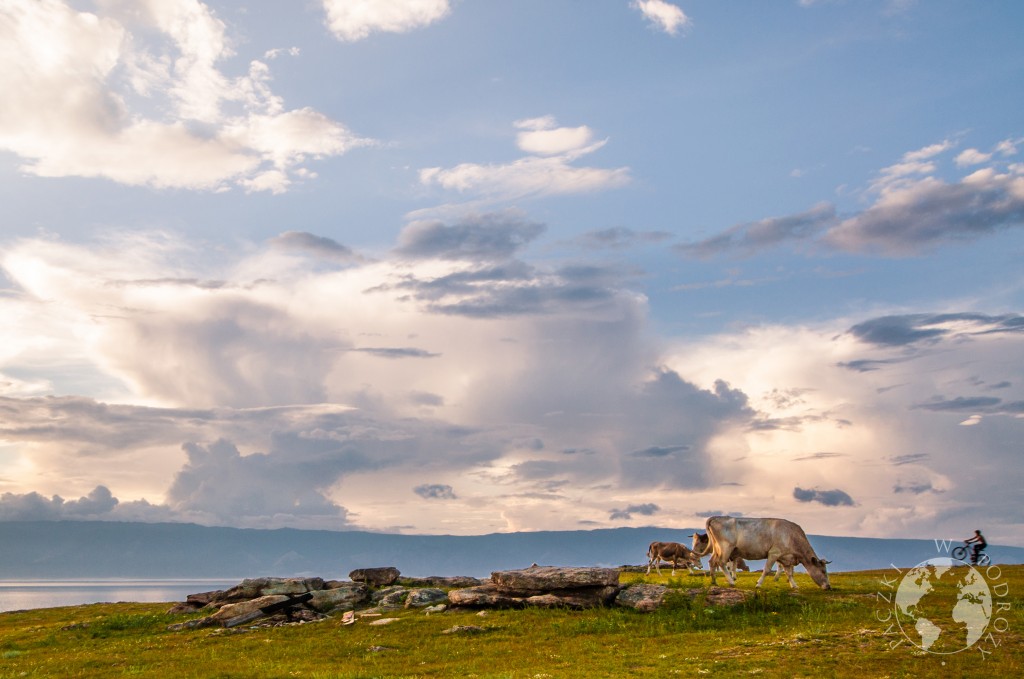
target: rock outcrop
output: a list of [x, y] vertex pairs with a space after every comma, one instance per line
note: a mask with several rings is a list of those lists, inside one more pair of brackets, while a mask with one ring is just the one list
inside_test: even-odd
[[[624, 587], [619, 584], [619, 569], [591, 567], [534, 566], [525, 569], [493, 572], [488, 582], [468, 577], [437, 577], [399, 580], [400, 572], [394, 567], [359, 569], [351, 572], [351, 581], [324, 580], [320, 578], [249, 578], [229, 589], [188, 595], [185, 602], [175, 605], [168, 613], [208, 612], [207, 616], [170, 626], [170, 630], [219, 625], [227, 627], [257, 619], [259, 624], [279, 624], [320, 619], [327, 615], [371, 608], [375, 611], [420, 609], [427, 613], [440, 612], [452, 607], [487, 609], [493, 608], [558, 607], [581, 609], [614, 605], [645, 612], [654, 611], [662, 605], [670, 589], [663, 585], [636, 583]], [[734, 605], [747, 600], [753, 593], [733, 588], [710, 587], [686, 589], [683, 593], [692, 600], [702, 597], [705, 605]]]

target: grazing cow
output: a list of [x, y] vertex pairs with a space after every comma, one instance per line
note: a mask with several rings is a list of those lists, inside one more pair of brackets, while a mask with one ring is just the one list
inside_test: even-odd
[[649, 559], [647, 574], [650, 574], [651, 566], [655, 567], [660, 576], [660, 561], [672, 562], [672, 575], [675, 575], [676, 567], [680, 562], [685, 565], [691, 574], [693, 574], [693, 567], [701, 568], [700, 558], [689, 548], [679, 543], [673, 542], [661, 542], [655, 541], [650, 544], [647, 554]]
[[[690, 536], [692, 539], [692, 550], [695, 554], [702, 555], [706, 554], [710, 551], [708, 547], [709, 543], [709, 539], [706, 533], [695, 533]], [[735, 578], [738, 571], [749, 572], [750, 568], [742, 558], [738, 557], [734, 557], [725, 565], [730, 568]], [[780, 566], [781, 567], [775, 570], [774, 580], [777, 581], [784, 568]]]
[[[814, 582], [824, 589], [831, 589], [826, 568], [829, 561], [818, 558], [800, 526], [785, 519], [769, 518], [752, 518], [715, 516], [706, 521], [707, 543], [702, 550], [695, 552], [700, 556], [710, 553], [709, 567], [713, 585], [715, 581], [715, 571], [720, 568], [731, 585], [735, 585], [735, 575], [725, 565], [734, 559], [766, 559], [764, 569], [756, 584], [759, 588], [776, 562], [783, 566], [792, 589], [797, 587], [792, 575], [792, 568], [799, 564], [804, 566]], [[698, 537], [694, 535], [694, 544], [698, 545]]]

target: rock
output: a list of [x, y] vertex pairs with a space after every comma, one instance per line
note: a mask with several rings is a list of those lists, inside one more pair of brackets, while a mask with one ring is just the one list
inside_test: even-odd
[[324, 589], [324, 582], [322, 578], [265, 578], [245, 579], [239, 584], [222, 592], [219, 596], [212, 599], [209, 604], [218, 606], [228, 603], [250, 600], [256, 598], [271, 595], [295, 595]]
[[224, 591], [222, 590], [217, 590], [206, 592], [186, 595], [186, 603], [193, 605], [198, 609], [210, 604], [212, 602], [219, 599], [223, 599]]
[[313, 592], [313, 597], [308, 605], [316, 611], [323, 613], [339, 610], [351, 610], [369, 599], [369, 591], [363, 583], [349, 582], [345, 585]]
[[405, 601], [405, 608], [425, 608], [439, 603], [448, 601], [448, 595], [444, 590], [436, 588], [418, 588], [410, 590]]
[[646, 584], [635, 584], [624, 588], [615, 596], [615, 605], [631, 608], [643, 612], [650, 612], [657, 609], [663, 601], [668, 588], [662, 585]]
[[423, 587], [444, 588], [448, 589], [457, 588], [464, 588], [478, 586], [485, 582], [475, 577], [465, 576], [455, 576], [451, 577], [433, 576], [429, 576], [425, 578], [402, 578], [403, 583], [410, 587]]
[[565, 608], [581, 609], [597, 607], [611, 603], [619, 590], [619, 586], [608, 586], [604, 587], [591, 587], [572, 590], [562, 590], [526, 597], [523, 601], [526, 605], [547, 608]]
[[443, 634], [468, 634], [481, 633], [486, 631], [486, 628], [473, 625], [457, 625], [440, 632]]
[[[734, 588], [726, 588], [713, 586], [706, 589], [705, 603], [708, 605], [734, 605], [742, 603], [753, 596], [753, 592], [748, 590], [742, 590]], [[705, 592], [703, 589], [691, 589], [686, 592], [692, 598], [698, 596], [701, 592]]]
[[400, 620], [400, 618], [381, 618], [368, 623], [368, 625], [375, 626], [381, 626], [390, 624], [396, 622]]
[[409, 590], [401, 586], [391, 586], [371, 593], [371, 600], [376, 606], [382, 609], [397, 608], [403, 606], [409, 594]]
[[172, 615], [193, 613], [202, 608], [186, 601], [185, 603], [178, 603], [171, 607], [165, 614]]
[[381, 587], [391, 585], [397, 581], [400, 575], [400, 571], [394, 567], [380, 567], [376, 568], [366, 568], [353, 570], [349, 575], [351, 580], [359, 582], [364, 582], [371, 587]]
[[277, 594], [265, 596], [242, 602], [226, 604], [220, 608], [214, 613], [208, 617], [213, 623], [222, 623], [234, 618], [255, 612], [272, 604], [288, 600], [289, 596]]
[[522, 606], [522, 598], [518, 598], [499, 592], [496, 586], [492, 584], [486, 584], [480, 586], [453, 590], [447, 593], [451, 605], [475, 608], [513, 608]]
[[567, 590], [592, 587], [596, 588], [607, 587], [617, 587], [619, 583], [619, 573], [617, 569], [592, 567], [539, 567], [517, 570], [492, 572], [491, 580], [500, 591], [525, 596], [550, 592], [554, 590]]
[[423, 612], [428, 615], [435, 613], [443, 612], [448, 609], [446, 604], [442, 603], [424, 608]]

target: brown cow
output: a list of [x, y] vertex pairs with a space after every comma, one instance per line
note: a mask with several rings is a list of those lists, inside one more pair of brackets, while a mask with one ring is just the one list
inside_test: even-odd
[[[716, 516], [708, 519], [706, 523], [708, 544], [697, 555], [712, 554], [709, 565], [713, 585], [715, 581], [715, 571], [721, 567], [731, 585], [735, 585], [735, 575], [724, 565], [735, 558], [754, 559], [766, 559], [765, 567], [756, 584], [759, 588], [777, 561], [783, 567], [792, 588], [797, 587], [792, 575], [792, 568], [799, 564], [803, 565], [814, 582], [824, 589], [831, 589], [826, 567], [829, 562], [818, 558], [800, 526], [785, 519], [769, 518], [753, 518]], [[694, 536], [695, 546], [698, 539]]]
[[655, 567], [659, 576], [661, 560], [672, 563], [672, 575], [675, 575], [676, 567], [680, 562], [685, 565], [691, 574], [693, 574], [693, 567], [702, 568], [700, 558], [689, 548], [679, 543], [673, 542], [660, 542], [656, 541], [651, 543], [647, 552], [649, 560], [647, 574], [650, 574], [651, 566]]

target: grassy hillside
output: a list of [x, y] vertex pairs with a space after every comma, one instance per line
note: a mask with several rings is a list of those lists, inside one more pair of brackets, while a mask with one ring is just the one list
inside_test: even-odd
[[[679, 595], [657, 612], [645, 614], [626, 609], [489, 611], [484, 617], [472, 611], [428, 614], [406, 610], [385, 614], [399, 620], [384, 626], [370, 626], [368, 617], [345, 627], [339, 617], [292, 627], [166, 632], [166, 625], [186, 618], [166, 616], [164, 604], [105, 604], [0, 614], [0, 677], [292, 677], [506, 677], [510, 678], [667, 676], [904, 677], [1024, 677], [1024, 566], [1006, 566], [986, 580], [995, 589], [995, 617], [1004, 620], [991, 627], [991, 637], [962, 652], [943, 656], [918, 650], [891, 624], [891, 606], [885, 600], [899, 574], [892, 571], [870, 571], [832, 575], [833, 591], [820, 591], [805, 574], [798, 575], [799, 591], [793, 595], [786, 584], [770, 582], [749, 602], [732, 608], [706, 608]], [[622, 573], [622, 581], [662, 582], [681, 588], [707, 586], [704, 578], [686, 575], [675, 577]], [[756, 574], [741, 574], [739, 588], [752, 589]], [[956, 589], [939, 587], [937, 594], [951, 599]], [[445, 633], [459, 626], [475, 629]]]

